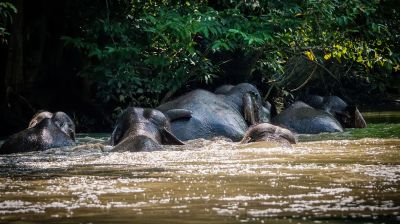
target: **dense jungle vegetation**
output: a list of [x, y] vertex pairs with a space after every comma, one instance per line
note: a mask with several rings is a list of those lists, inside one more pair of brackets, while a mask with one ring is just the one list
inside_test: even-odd
[[196, 88], [213, 89], [221, 84], [247, 82], [257, 85], [266, 99], [278, 105], [294, 100], [295, 96], [304, 93], [312, 93], [325, 95], [336, 94], [351, 102], [370, 107], [379, 107], [379, 103], [396, 100], [400, 94], [399, 86], [400, 56], [400, 4], [395, 0], [221, 0], [176, 1], [154, 0], [110, 0], [30, 1], [16, 0], [0, 2], [0, 112], [1, 126], [0, 135], [7, 135], [25, 127], [31, 116], [40, 108], [54, 111], [63, 110], [73, 116], [79, 131], [110, 131], [116, 114], [128, 105], [153, 107], [180, 94]]

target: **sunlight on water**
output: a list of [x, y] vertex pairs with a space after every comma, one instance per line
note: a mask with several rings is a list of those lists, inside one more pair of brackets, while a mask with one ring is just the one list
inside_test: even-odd
[[[343, 223], [393, 223], [400, 222], [400, 136], [375, 137], [371, 134], [363, 138], [357, 137], [358, 129], [346, 133], [316, 136], [309, 141], [303, 136], [303, 141], [291, 148], [285, 148], [266, 142], [243, 145], [221, 141], [194, 140], [183, 146], [169, 146], [160, 152], [114, 153], [109, 151], [113, 148], [107, 145], [108, 135], [79, 135], [79, 146], [38, 152], [0, 156], [0, 222], [5, 223], [24, 221], [24, 223], [111, 223], [115, 222], [138, 223], [239, 223], [243, 222], [258, 223]], [[389, 133], [397, 133], [399, 125], [386, 125]], [[382, 126], [369, 127], [370, 132]]]

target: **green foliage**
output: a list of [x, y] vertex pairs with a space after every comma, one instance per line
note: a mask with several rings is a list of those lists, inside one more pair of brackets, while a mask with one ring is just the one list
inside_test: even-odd
[[[283, 94], [288, 94], [288, 85], [296, 79], [300, 80], [292, 90], [296, 90], [302, 87], [313, 75], [313, 69], [309, 67], [307, 74], [292, 74], [292, 68], [287, 66], [288, 62], [292, 61], [302, 55], [314, 62], [319, 67], [326, 69], [325, 65], [334, 63], [344, 68], [337, 71], [330, 71], [329, 75], [334, 76], [334, 80], [340, 80], [345, 76], [352, 76], [351, 70], [357, 70], [357, 74], [363, 74], [363, 79], [371, 83], [373, 89], [377, 87], [383, 92], [386, 85], [387, 77], [399, 70], [400, 58], [398, 52], [396, 32], [399, 28], [399, 6], [394, 7], [390, 1], [365, 1], [361, 0], [331, 1], [308, 0], [306, 1], [293, 1], [282, 3], [278, 1], [260, 1], [259, 12], [261, 9], [263, 16], [259, 19], [275, 24], [273, 40], [266, 46], [267, 50], [259, 60], [258, 69], [266, 81], [283, 89]], [[298, 75], [304, 75], [299, 79]]]
[[17, 13], [17, 10], [12, 3], [6, 2], [0, 2], [0, 42], [2, 43], [6, 43], [7, 41], [7, 36], [9, 36], [11, 34], [7, 32], [6, 28], [8, 23], [12, 22], [12, 18], [13, 14]]
[[191, 81], [199, 81], [210, 82], [216, 68], [210, 62], [204, 53], [196, 49], [197, 44], [194, 40], [194, 34], [201, 29], [205, 32], [210, 32], [204, 28], [208, 21], [180, 13], [176, 10], [166, 11], [162, 8], [155, 13], [146, 13], [135, 19], [129, 14], [123, 22], [116, 20], [97, 20], [88, 27], [83, 38], [63, 37], [67, 44], [71, 44], [84, 52], [90, 60], [84, 74], [92, 78], [98, 85], [100, 98], [107, 102], [111, 100], [123, 104], [129, 103], [135, 105], [154, 106], [168, 90], [176, 90]]
[[[290, 94], [287, 86], [295, 76], [288, 71], [287, 65], [293, 58], [304, 57], [327, 70], [324, 65], [332, 61], [344, 66], [344, 70], [357, 69], [367, 77], [376, 76], [385, 77], [400, 69], [400, 58], [398, 52], [398, 34], [394, 33], [399, 29], [398, 7], [392, 7], [393, 3], [389, 1], [367, 0], [341, 0], [239, 1], [146, 1], [132, 0], [110, 10], [107, 0], [105, 11], [94, 18], [90, 18], [91, 23], [82, 24], [82, 35], [78, 37], [64, 37], [65, 42], [81, 50], [87, 58], [86, 70], [81, 73], [91, 78], [98, 87], [98, 96], [106, 102], [112, 101], [121, 107], [128, 104], [147, 106], [155, 106], [165, 97], [190, 84], [199, 82], [210, 83], [218, 74], [222, 74], [219, 64], [212, 60], [212, 56], [217, 53], [229, 55], [237, 50], [243, 51], [245, 55], [260, 55], [252, 71], [261, 74], [262, 82], [274, 85]], [[309, 80], [305, 77], [298, 87], [299, 88]], [[331, 72], [335, 76], [344, 75]], [[380, 78], [374, 80], [386, 80]]]

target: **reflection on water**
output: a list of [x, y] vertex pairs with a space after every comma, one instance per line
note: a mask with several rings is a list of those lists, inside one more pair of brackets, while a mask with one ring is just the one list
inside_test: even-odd
[[[56, 223], [113, 223], [117, 222], [136, 223], [239, 223], [243, 222], [258, 223], [368, 223], [400, 223], [400, 144], [398, 124], [375, 124], [364, 130], [351, 130], [347, 133], [300, 137], [303, 141], [291, 148], [283, 148], [269, 143], [257, 143], [242, 145], [220, 141], [210, 141], [198, 140], [189, 142], [184, 146], [168, 146], [164, 152], [112, 153], [111, 148], [105, 144], [108, 135], [79, 135], [80, 146], [69, 148], [53, 149], [43, 152], [8, 155], [0, 157], [0, 223]], [[388, 134], [382, 137], [378, 132]]]
[[382, 112], [364, 112], [363, 115], [367, 122], [368, 123], [400, 123], [400, 111], [384, 111]]

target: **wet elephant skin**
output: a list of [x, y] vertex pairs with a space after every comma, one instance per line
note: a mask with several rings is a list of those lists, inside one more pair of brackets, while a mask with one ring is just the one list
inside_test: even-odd
[[184, 109], [189, 110], [193, 113], [190, 119], [180, 119], [171, 122], [171, 131], [177, 137], [182, 140], [188, 140], [200, 138], [209, 139], [220, 136], [226, 137], [234, 141], [240, 141], [248, 128], [249, 125], [256, 123], [268, 122], [269, 114], [266, 115], [264, 110], [262, 110], [261, 96], [257, 88], [250, 84], [246, 83], [242, 83], [223, 91], [224, 94], [217, 94], [201, 89], [195, 90], [157, 107], [158, 110], [165, 111], [172, 109]]

